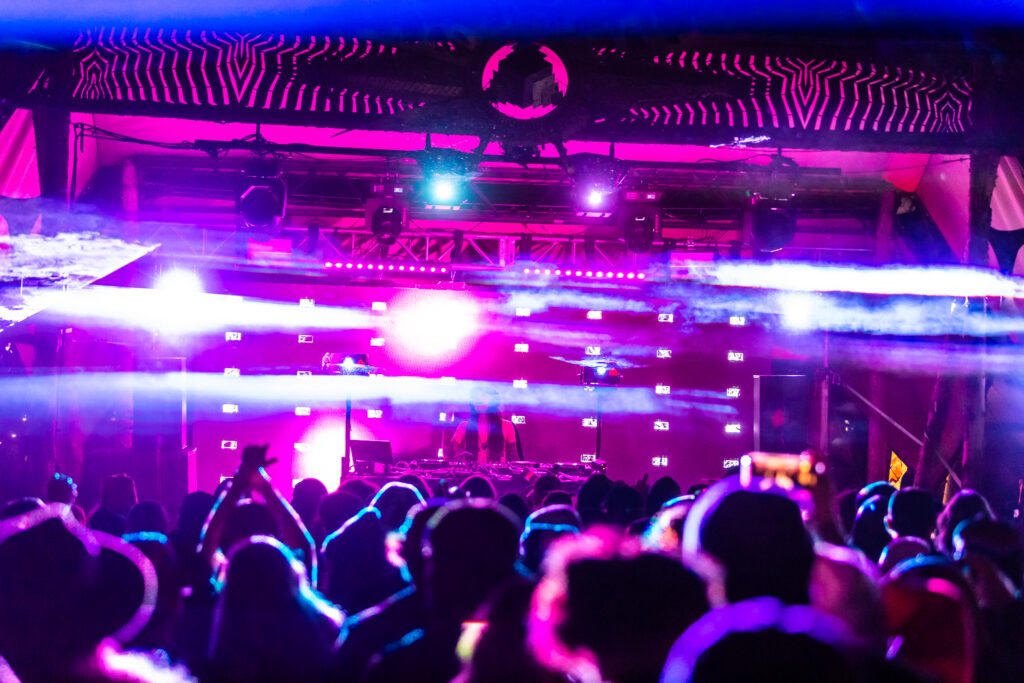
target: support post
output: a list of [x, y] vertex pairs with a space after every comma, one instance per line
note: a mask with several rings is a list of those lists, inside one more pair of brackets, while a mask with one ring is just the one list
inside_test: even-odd
[[[965, 380], [965, 390], [963, 399], [964, 421], [964, 480], [967, 487], [987, 489], [985, 451], [986, 388], [985, 339], [978, 339], [974, 356], [974, 371]], [[991, 200], [995, 187], [1000, 154], [990, 151], [973, 153], [970, 160], [969, 219], [970, 234], [967, 250], [967, 265], [986, 268], [989, 263], [989, 248], [988, 233], [992, 219]], [[971, 313], [984, 315], [987, 306], [984, 298], [969, 302]]]

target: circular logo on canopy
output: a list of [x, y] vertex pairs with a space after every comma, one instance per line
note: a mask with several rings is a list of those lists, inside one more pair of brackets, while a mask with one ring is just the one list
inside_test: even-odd
[[551, 114], [563, 100], [568, 88], [568, 74], [565, 64], [555, 52], [546, 46], [534, 43], [528, 44], [511, 43], [501, 47], [490, 56], [485, 65], [482, 77], [482, 89], [492, 107], [505, 116], [519, 120], [537, 119]]

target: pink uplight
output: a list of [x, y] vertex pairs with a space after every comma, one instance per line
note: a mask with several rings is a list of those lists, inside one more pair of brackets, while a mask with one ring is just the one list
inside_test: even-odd
[[443, 267], [440, 270], [441, 273], [446, 273], [447, 271], [447, 269]]
[[353, 263], [350, 262], [345, 264], [347, 266], [345, 267], [349, 269], [353, 268]]
[[357, 264], [357, 269], [361, 269], [363, 268], [363, 264], [359, 263], [361, 264]]
[[593, 271], [588, 271], [585, 273], [586, 277], [592, 277], [593, 275]]
[[620, 272], [616, 274], [617, 279], [618, 278], [622, 278], [624, 277], [624, 273], [622, 272]]
[[562, 271], [560, 270], [556, 270], [555, 273], [555, 275], [560, 276], [562, 275]]
[[395, 269], [394, 265], [389, 265], [388, 268], [389, 271], [393, 271]]
[[627, 275], [627, 279], [634, 279], [635, 275], [634, 273], [628, 273]]
[[580, 277], [578, 276], [582, 276], [582, 271], [577, 270], [575, 273], [575, 276]]
[[601, 270], [596, 273], [596, 277], [600, 278], [604, 276], [604, 274]]
[[645, 278], [645, 274], [641, 273], [640, 272], [637, 276], [638, 279], [643, 279]]
[[432, 267], [429, 269], [431, 273], [436, 272], [436, 268], [434, 267]]
[[402, 271], [406, 270], [404, 265], [401, 266], [399, 266], [399, 270]]

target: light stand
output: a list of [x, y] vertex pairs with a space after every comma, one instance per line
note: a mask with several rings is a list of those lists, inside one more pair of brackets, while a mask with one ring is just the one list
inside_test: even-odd
[[[327, 352], [322, 359], [322, 370], [324, 374], [346, 376], [366, 376], [370, 374], [371, 368], [368, 362], [367, 354], [348, 354], [333, 352]], [[354, 462], [351, 443], [352, 419], [352, 403], [350, 387], [346, 380], [345, 387], [345, 448], [342, 458], [341, 479], [345, 479], [354, 468]]]
[[587, 388], [596, 392], [596, 425], [595, 460], [601, 460], [601, 437], [603, 417], [603, 390], [609, 387], [614, 387], [621, 383], [621, 372], [615, 363], [601, 363], [593, 366], [584, 366], [580, 376], [581, 383]]

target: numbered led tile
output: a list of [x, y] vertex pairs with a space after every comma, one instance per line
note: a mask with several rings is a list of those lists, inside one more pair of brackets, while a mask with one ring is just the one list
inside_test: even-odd
[[379, 409], [367, 409], [367, 418], [372, 419], [380, 419], [383, 415], [383, 411]]
[[730, 423], [725, 426], [725, 434], [740, 434], [742, 428], [740, 423]]
[[303, 344], [313, 344], [313, 335], [309, 334], [299, 334], [298, 337], [298, 343]]
[[512, 415], [510, 419], [513, 424], [525, 424], [526, 420], [525, 416], [519, 415]]
[[299, 301], [299, 307], [310, 308], [315, 306], [315, 300], [311, 298], [301, 298]]
[[670, 313], [658, 313], [658, 322], [663, 323], [670, 323], [674, 322], [674, 314]]
[[380, 301], [373, 301], [370, 308], [374, 311], [387, 311], [387, 303]]
[[241, 341], [242, 336], [241, 332], [229, 331], [225, 333], [225, 341]]
[[587, 312], [587, 319], [592, 320], [602, 320], [603, 316], [602, 311], [596, 310], [591, 310]]
[[663, 384], [658, 384], [655, 388], [656, 394], [661, 395], [667, 395], [671, 393], [671, 386]]
[[222, 412], [225, 414], [237, 414], [239, 411], [239, 405], [227, 403], [222, 405]]
[[736, 351], [728, 351], [727, 358], [729, 362], [744, 362], [744, 353]]
[[295, 408], [295, 416], [311, 416], [311, 408], [307, 406], [299, 406]]
[[528, 389], [528, 383], [526, 379], [517, 379], [512, 381], [513, 388], [520, 389]]
[[667, 421], [659, 420], [654, 422], [654, 431], [669, 431], [669, 422]]
[[659, 359], [669, 359], [672, 357], [672, 353], [670, 349], [662, 348], [657, 349], [656, 356]]
[[383, 347], [385, 344], [385, 338], [381, 337], [374, 337], [370, 339], [370, 346], [375, 347]]
[[585, 355], [592, 356], [601, 356], [601, 346], [585, 346]]
[[733, 326], [746, 326], [746, 318], [743, 316], [730, 316], [729, 320], [729, 324]]
[[224, 377], [240, 377], [240, 368], [224, 368]]
[[588, 428], [596, 428], [598, 423], [597, 419], [592, 417], [582, 418], [582, 426]]
[[237, 441], [233, 440], [221, 440], [221, 449], [230, 450], [237, 450], [238, 445]]
[[525, 343], [516, 343], [514, 346], [514, 351], [520, 353], [525, 353], [529, 352], [529, 344]]
[[586, 463], [591, 462], [596, 462], [596, 454], [580, 454], [580, 462]]
[[736, 386], [727, 388], [726, 393], [726, 398], [738, 398], [740, 395], [740, 387]]

